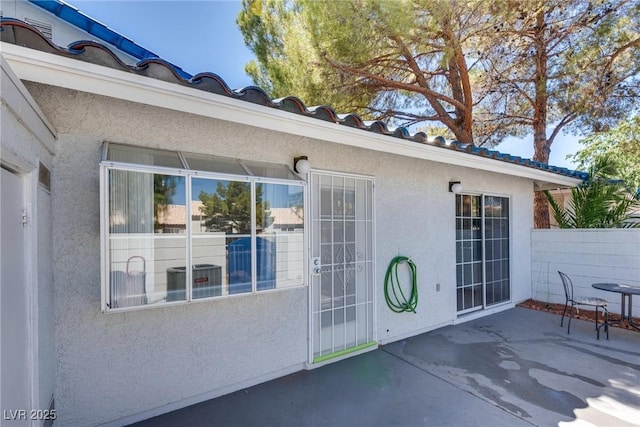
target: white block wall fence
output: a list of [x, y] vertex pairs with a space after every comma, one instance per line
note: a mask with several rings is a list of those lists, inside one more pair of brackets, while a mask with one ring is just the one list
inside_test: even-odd
[[[574, 285], [575, 296], [596, 296], [609, 300], [609, 312], [620, 313], [621, 294], [598, 290], [591, 287], [593, 283], [604, 282], [623, 283], [640, 286], [640, 229], [586, 229], [572, 230], [564, 229], [562, 230], [533, 230], [531, 238], [532, 250], [532, 299], [553, 303], [565, 303], [565, 297], [558, 271], [562, 271], [570, 276]], [[640, 317], [640, 298], [636, 297], [633, 301], [633, 317]]]

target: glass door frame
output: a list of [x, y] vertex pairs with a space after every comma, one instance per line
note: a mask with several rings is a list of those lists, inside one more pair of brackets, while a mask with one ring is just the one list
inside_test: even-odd
[[[457, 297], [458, 284], [456, 272], [456, 295], [455, 299], [456, 307], [456, 316], [464, 315], [511, 303], [513, 294], [512, 283], [512, 264], [513, 260], [512, 253], [513, 219], [512, 215], [513, 207], [512, 199], [511, 195], [489, 192], [483, 192], [465, 191], [462, 193], [456, 194], [454, 200], [454, 218], [457, 222], [457, 215], [455, 214], [456, 204], [456, 200], [458, 196], [473, 196], [480, 197], [480, 211], [482, 250], [482, 304], [471, 308], [461, 310], [457, 311], [457, 306], [458, 302]], [[487, 261], [486, 256], [486, 228], [485, 223], [486, 219], [485, 212], [485, 197], [496, 197], [508, 199], [509, 209], [508, 215], [509, 251], [509, 258], [508, 262], [509, 270], [509, 297], [507, 300], [491, 304], [487, 304], [487, 272], [486, 265]], [[457, 254], [455, 264], [457, 269], [458, 263]], [[454, 226], [457, 232], [457, 223]], [[456, 242], [458, 241], [456, 236]]]
[[[484, 224], [484, 207], [483, 200], [484, 196], [482, 193], [464, 192], [465, 193], [456, 194], [454, 198], [454, 213], [457, 209], [457, 201], [458, 197], [470, 196], [471, 197], [479, 197], [479, 218], [481, 230], [480, 229], [481, 253], [480, 263], [482, 270], [481, 275], [481, 281], [480, 285], [482, 289], [482, 303], [478, 305], [462, 310], [457, 310], [458, 302], [458, 281], [457, 274], [458, 265], [462, 263], [464, 271], [464, 261], [458, 262], [457, 253], [458, 250], [457, 245], [459, 239], [457, 235], [458, 230], [457, 226], [458, 216], [456, 211], [454, 217], [456, 222], [455, 227], [456, 239], [456, 256], [455, 260], [456, 276], [456, 311], [457, 315], [465, 314], [485, 309], [485, 300], [486, 302], [485, 287], [486, 278], [485, 273], [485, 254], [484, 241], [485, 237], [484, 233], [485, 229]], [[461, 240], [463, 244], [462, 253], [464, 253], [464, 242], [472, 242], [473, 239], [466, 239], [462, 238]], [[474, 216], [470, 216], [468, 220], [473, 221]], [[464, 221], [464, 215], [461, 215], [461, 220]], [[464, 233], [464, 229], [462, 229], [462, 233]], [[463, 273], [463, 281], [464, 279], [464, 272]], [[464, 297], [464, 290], [463, 292], [463, 299]]]

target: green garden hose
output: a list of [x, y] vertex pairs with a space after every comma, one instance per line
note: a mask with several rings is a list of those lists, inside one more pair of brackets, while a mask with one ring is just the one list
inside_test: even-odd
[[[407, 312], [411, 312], [416, 313], [416, 309], [418, 302], [417, 273], [417, 267], [410, 258], [403, 256], [396, 256], [391, 262], [386, 272], [384, 285], [385, 299], [389, 308], [396, 313]], [[398, 266], [406, 262], [408, 264], [411, 275], [411, 290], [409, 298], [407, 299], [400, 284], [398, 276]], [[391, 287], [391, 296], [388, 288]]]

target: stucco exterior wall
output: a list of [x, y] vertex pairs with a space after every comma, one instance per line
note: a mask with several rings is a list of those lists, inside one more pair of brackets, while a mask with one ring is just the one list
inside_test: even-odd
[[[448, 181], [462, 181], [465, 193], [486, 193], [511, 197], [511, 263], [512, 301], [518, 302], [528, 298], [530, 291], [526, 284], [531, 272], [526, 264], [530, 258], [529, 239], [527, 235], [532, 227], [532, 185], [528, 180], [508, 179], [494, 174], [466, 168], [457, 168], [442, 164], [399, 158], [381, 161], [376, 187], [377, 248], [378, 330], [379, 341], [384, 342], [392, 341], [454, 322], [464, 321], [474, 315], [464, 316], [456, 320], [455, 233], [455, 195], [448, 192]], [[418, 267], [420, 302], [416, 313], [395, 314], [387, 308], [381, 291], [388, 262], [397, 254], [410, 256]]]
[[[375, 180], [377, 326], [379, 342], [392, 341], [456, 321], [455, 282], [455, 196], [447, 191], [449, 180], [461, 180], [467, 191], [511, 196], [512, 283], [514, 303], [530, 297], [530, 229], [532, 225], [532, 183], [528, 180], [380, 153], [175, 112], [77, 92], [30, 84], [29, 88], [59, 131], [59, 154], [55, 161], [54, 226], [56, 301], [56, 328], [58, 339], [58, 366], [56, 399], [59, 415], [58, 425], [90, 425], [126, 417], [180, 402], [192, 402], [237, 388], [283, 372], [301, 369], [308, 356], [308, 294], [306, 288], [124, 313], [102, 314], [100, 310], [99, 181], [98, 168], [101, 142], [106, 141], [240, 158], [288, 165], [296, 155], [307, 155], [315, 169], [373, 176]], [[386, 306], [382, 290], [387, 262], [399, 254], [410, 256], [418, 266], [420, 301], [417, 314], [394, 314]]]

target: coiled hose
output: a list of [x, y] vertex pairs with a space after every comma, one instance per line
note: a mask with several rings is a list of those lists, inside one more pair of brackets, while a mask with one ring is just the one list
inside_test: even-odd
[[[416, 309], [418, 302], [417, 273], [417, 268], [415, 264], [410, 258], [403, 256], [396, 256], [391, 262], [386, 271], [384, 286], [385, 299], [389, 308], [396, 313], [409, 312], [416, 313]], [[398, 273], [398, 266], [406, 262], [411, 272], [411, 290], [408, 300], [406, 297], [399, 282]], [[389, 291], [389, 286], [391, 289], [391, 295]]]

